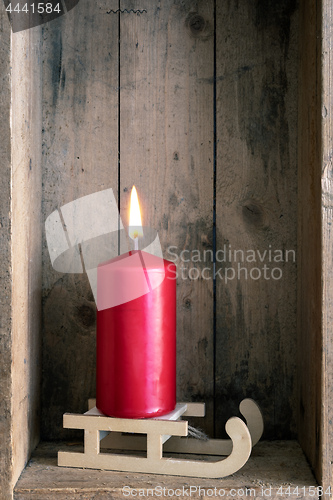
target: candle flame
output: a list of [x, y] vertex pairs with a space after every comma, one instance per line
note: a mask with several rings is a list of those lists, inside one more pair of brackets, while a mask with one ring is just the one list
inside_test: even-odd
[[137, 191], [134, 185], [131, 192], [130, 209], [129, 230], [129, 234], [130, 238], [134, 240], [139, 237], [143, 236], [142, 224], [140, 208], [138, 198]]

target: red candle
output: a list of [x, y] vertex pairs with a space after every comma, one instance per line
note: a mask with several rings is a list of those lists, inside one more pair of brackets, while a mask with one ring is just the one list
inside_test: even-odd
[[128, 418], [146, 418], [165, 414], [175, 409], [176, 399], [176, 295], [175, 264], [140, 250], [127, 253], [98, 266], [97, 277], [97, 384], [96, 405], [101, 412], [110, 416]]

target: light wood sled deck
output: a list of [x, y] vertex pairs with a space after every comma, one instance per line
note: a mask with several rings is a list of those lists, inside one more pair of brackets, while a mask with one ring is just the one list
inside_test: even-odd
[[[239, 417], [231, 417], [226, 424], [226, 430], [231, 440], [209, 440], [205, 441], [184, 437], [188, 435], [188, 421], [181, 420], [181, 416], [204, 416], [205, 408], [204, 403], [178, 403], [174, 411], [160, 417], [149, 419], [127, 419], [108, 417], [103, 415], [94, 407], [84, 414], [64, 414], [64, 428], [84, 429], [84, 453], [58, 452], [58, 465], [63, 466], [133, 472], [137, 472], [196, 477], [218, 478], [227, 476], [239, 470], [247, 462], [253, 446], [257, 443], [263, 433], [263, 421], [261, 412], [257, 404], [252, 399], [244, 399], [240, 405], [240, 411], [246, 420], [247, 425]], [[227, 458], [213, 462], [163, 457], [163, 451], [192, 454], [226, 455]], [[147, 450], [147, 457], [141, 457], [100, 452], [100, 448], [130, 450]], [[133, 433], [142, 435], [125, 435], [121, 433]], [[96, 404], [94, 400], [90, 400], [90, 405]]]

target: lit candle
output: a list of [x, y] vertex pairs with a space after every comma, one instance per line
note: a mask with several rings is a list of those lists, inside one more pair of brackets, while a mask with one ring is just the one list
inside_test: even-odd
[[130, 210], [129, 229], [129, 234], [130, 238], [134, 241], [134, 250], [138, 250], [139, 237], [143, 237], [142, 224], [141, 215], [138, 198], [137, 191], [134, 185], [131, 192]]
[[[176, 399], [176, 297], [175, 264], [138, 249], [138, 238], [143, 236], [140, 212], [134, 214], [133, 210], [140, 210], [135, 192], [131, 197], [130, 236], [134, 241], [136, 250], [122, 255], [98, 266], [97, 277], [97, 356], [96, 401], [97, 408], [103, 413], [110, 416], [128, 418], [146, 418], [165, 414], [175, 409]], [[108, 307], [109, 303], [118, 304], [113, 307]]]

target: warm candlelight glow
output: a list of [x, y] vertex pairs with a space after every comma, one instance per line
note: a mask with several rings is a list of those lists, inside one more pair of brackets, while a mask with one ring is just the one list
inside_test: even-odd
[[130, 209], [129, 230], [129, 234], [130, 238], [134, 240], [138, 238], [143, 236], [142, 224], [140, 208], [138, 198], [137, 191], [134, 185], [131, 192]]

